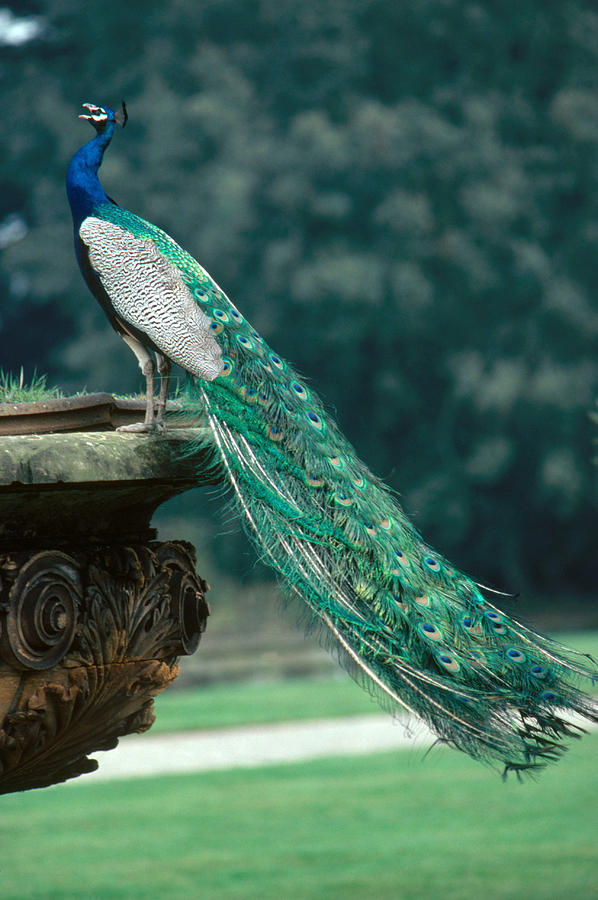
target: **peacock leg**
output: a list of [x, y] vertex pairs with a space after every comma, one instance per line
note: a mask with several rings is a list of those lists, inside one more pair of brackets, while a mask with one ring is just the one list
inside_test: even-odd
[[116, 431], [137, 433], [152, 432], [164, 429], [164, 425], [156, 420], [154, 406], [154, 382], [155, 364], [150, 354], [140, 341], [128, 334], [122, 334], [123, 339], [136, 355], [141, 370], [146, 379], [146, 409], [144, 422], [136, 423], [119, 427]]
[[157, 422], [165, 424], [164, 419], [165, 411], [168, 395], [170, 375], [172, 366], [171, 361], [166, 357], [156, 352], [157, 369], [161, 379], [160, 390], [157, 408]]

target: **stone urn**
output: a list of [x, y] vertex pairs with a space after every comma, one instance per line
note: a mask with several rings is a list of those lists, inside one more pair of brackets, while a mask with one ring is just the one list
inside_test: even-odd
[[154, 720], [153, 698], [178, 676], [178, 657], [196, 651], [209, 611], [205, 596], [208, 586], [197, 573], [194, 547], [182, 541], [159, 542], [151, 525], [152, 513], [162, 502], [187, 489], [219, 480], [209, 452], [190, 461], [182, 451], [190, 437], [201, 439], [202, 428], [172, 428], [164, 435], [141, 435], [115, 432], [117, 425], [140, 420], [142, 401], [118, 401], [106, 393], [44, 402], [0, 405], [0, 793], [47, 786], [98, 768], [89, 753], [113, 748], [121, 735], [148, 730]]

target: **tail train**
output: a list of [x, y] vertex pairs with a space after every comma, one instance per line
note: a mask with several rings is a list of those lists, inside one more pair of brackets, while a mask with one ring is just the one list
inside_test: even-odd
[[520, 772], [556, 758], [564, 750], [562, 739], [578, 735], [581, 729], [566, 716], [571, 711], [598, 722], [598, 708], [574, 683], [577, 677], [593, 678], [590, 669], [571, 654], [502, 613], [489, 599], [487, 593], [428, 546], [398, 504], [391, 491], [364, 466], [314, 393], [282, 358], [274, 353], [206, 274], [193, 283], [193, 293], [211, 318], [223, 350], [223, 373], [214, 381], [191, 380], [188, 390], [187, 409], [206, 412], [215, 448], [251, 538], [263, 560], [282, 576], [287, 586], [308, 605], [313, 620], [337, 647], [347, 668], [391, 710], [404, 710], [425, 719], [441, 740], [480, 759], [503, 761], [505, 769]]

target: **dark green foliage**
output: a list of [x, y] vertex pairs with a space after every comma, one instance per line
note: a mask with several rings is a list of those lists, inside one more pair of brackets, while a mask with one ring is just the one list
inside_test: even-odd
[[[511, 6], [423, 0], [419, 3], [341, 0], [315, 7], [298, 0], [196, 4], [134, 0], [119, 8], [93, 0], [84, 9], [72, 0], [32, 5], [47, 21], [46, 35], [21, 47], [3, 48], [1, 93], [4, 116], [0, 219], [15, 212], [24, 218], [30, 233], [4, 249], [0, 266], [2, 360], [4, 367], [46, 370], [67, 389], [127, 391], [138, 384], [137, 368], [89, 299], [72, 262], [70, 220], [62, 186], [66, 162], [84, 134], [75, 116], [79, 103], [128, 100], [131, 122], [114, 143], [103, 171], [104, 185], [116, 200], [160, 225], [203, 262], [270, 342], [315, 382], [363, 457], [402, 494], [404, 503], [430, 541], [484, 581], [541, 598], [594, 594], [596, 581], [596, 485], [589, 409], [597, 392], [595, 265], [598, 234], [598, 16], [588, 0], [553, 4], [527, 0]], [[239, 557], [238, 545], [228, 536], [217, 552]]]

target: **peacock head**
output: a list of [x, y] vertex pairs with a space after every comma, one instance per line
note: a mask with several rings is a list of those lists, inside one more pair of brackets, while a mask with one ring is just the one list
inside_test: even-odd
[[100, 107], [93, 104], [87, 103], [82, 104], [84, 108], [88, 110], [88, 113], [79, 115], [79, 118], [89, 121], [94, 127], [98, 133], [103, 132], [109, 125], [119, 124], [124, 127], [128, 118], [125, 102], [122, 100], [122, 112], [115, 113], [110, 107]]

